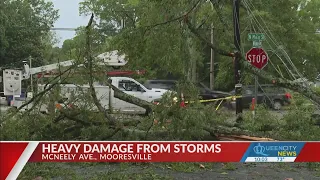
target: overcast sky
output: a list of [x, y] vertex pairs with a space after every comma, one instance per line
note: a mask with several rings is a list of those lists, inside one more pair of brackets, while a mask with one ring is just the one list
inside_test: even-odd
[[[84, 17], [79, 15], [79, 2], [84, 1], [82, 0], [51, 0], [54, 4], [55, 9], [58, 9], [60, 17], [59, 18], [54, 25], [55, 28], [76, 28], [80, 26], [84, 26], [87, 24], [90, 17]], [[62, 46], [64, 40], [72, 38], [76, 35], [74, 31], [55, 31], [57, 35], [60, 40], [60, 42], [57, 46]]]

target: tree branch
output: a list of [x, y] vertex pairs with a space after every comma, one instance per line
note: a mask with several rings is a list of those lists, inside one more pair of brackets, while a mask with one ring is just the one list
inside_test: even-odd
[[109, 115], [106, 110], [105, 110], [101, 104], [98, 99], [93, 85], [94, 81], [92, 63], [93, 59], [91, 49], [91, 27], [93, 20], [94, 16], [93, 13], [88, 24], [86, 27], [86, 37], [87, 35], [86, 42], [86, 53], [88, 62], [89, 70], [89, 80], [90, 92], [93, 99], [94, 103], [100, 112], [102, 112], [107, 119], [108, 119], [111, 124], [115, 125], [116, 123], [116, 119]]
[[136, 23], [134, 19], [134, 18], [131, 17], [127, 12], [123, 11], [123, 12], [125, 15], [127, 17], [131, 20], [133, 27], [136, 28]]
[[127, 94], [120, 90], [109, 82], [107, 82], [107, 85], [111, 87], [113, 89], [114, 93], [114, 97], [118, 98], [122, 100], [130, 103], [136, 105], [145, 109], [149, 112], [153, 111], [152, 110], [153, 104], [144, 100], [138, 98], [131, 95]]
[[[281, 78], [277, 78], [269, 74], [262, 70], [260, 70], [254, 67], [249, 63], [245, 60], [244, 56], [241, 55], [242, 64], [243, 64], [245, 69], [249, 71], [251, 73], [256, 75], [260, 78], [266, 80], [270, 82], [274, 79], [276, 81], [276, 85], [282, 87], [287, 88], [300, 93], [306, 97], [312, 100], [319, 106], [320, 106], [320, 97], [313, 91], [310, 88], [302, 86], [300, 83], [289, 82], [291, 81]], [[186, 22], [191, 32], [197, 37], [221, 55], [232, 57], [234, 57], [233, 53], [227, 53], [227, 52], [217, 48], [210, 42], [205, 39], [207, 38], [202, 37], [198, 31], [192, 26], [189, 20], [186, 21]]]
[[215, 46], [199, 33], [196, 29], [191, 23], [188, 19], [186, 19], [186, 23], [190, 31], [197, 37], [204, 42], [212, 49], [216, 52], [221, 55], [230, 57], [234, 57], [234, 54], [223, 50], [218, 48]]
[[295, 83], [286, 79], [280, 78], [275, 77], [269, 74], [262, 70], [256, 68], [246, 61], [244, 57], [242, 55], [241, 59], [243, 60], [242, 63], [244, 68], [253, 74], [257, 75], [260, 78], [266, 80], [270, 82], [274, 80], [276, 81], [275, 85], [292, 90], [300, 93], [306, 97], [312, 100], [319, 106], [320, 106], [320, 97], [309, 87], [305, 87], [299, 83]]
[[147, 26], [144, 26], [144, 29], [145, 27], [148, 31], [149, 30], [158, 26], [168, 24], [172, 22], [179, 21], [177, 20], [182, 20], [186, 18], [198, 5], [201, 1], [202, 0], [198, 0], [185, 14], [175, 18], [171, 19], [167, 21], [151, 25]]
[[[50, 84], [50, 83], [59, 78], [67, 72], [74, 68], [76, 66], [74, 65], [70, 67], [57, 76], [51, 81], [44, 86], [44, 90], [39, 93], [35, 96], [33, 97], [27, 102], [21, 106], [17, 109], [19, 111], [20, 110], [34, 101], [36, 101], [40, 100], [43, 96], [45, 94], [49, 91], [55, 86], [60, 83], [59, 82], [59, 81], [54, 82], [56, 83]], [[49, 83], [50, 85], [48, 88]]]
[[223, 16], [219, 10], [218, 3], [219, 5], [219, 1], [211, 0], [210, 1], [215, 10], [218, 15], [218, 17], [220, 21], [224, 26], [224, 30], [227, 30], [228, 26], [228, 25], [225, 21], [224, 23]]

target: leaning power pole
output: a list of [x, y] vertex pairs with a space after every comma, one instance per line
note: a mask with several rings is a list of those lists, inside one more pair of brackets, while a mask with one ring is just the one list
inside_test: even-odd
[[236, 101], [236, 108], [237, 122], [241, 121], [242, 119], [242, 97], [241, 99], [242, 91], [242, 85], [240, 81], [241, 79], [241, 64], [240, 62], [241, 58], [240, 39], [240, 23], [239, 14], [240, 0], [233, 0], [233, 13], [234, 33], [234, 43], [236, 50], [235, 48], [234, 59], [234, 63], [235, 83], [235, 95], [237, 96]]

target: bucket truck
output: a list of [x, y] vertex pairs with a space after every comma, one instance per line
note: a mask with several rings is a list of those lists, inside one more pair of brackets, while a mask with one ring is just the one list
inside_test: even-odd
[[[70, 60], [62, 62], [33, 68], [30, 68], [27, 63], [24, 63], [24, 71], [4, 70], [4, 85], [7, 90], [4, 95], [14, 95], [21, 94], [21, 80], [29, 79], [33, 75], [41, 73], [47, 73], [58, 69], [61, 67], [71, 67], [75, 62], [74, 60]], [[137, 81], [129, 77], [124, 77], [109, 77], [109, 79], [113, 85], [125, 93], [149, 102], [162, 97], [162, 95], [168, 90], [161, 89], [147, 88]], [[126, 102], [114, 97], [114, 93], [112, 89], [104, 83], [99, 83], [95, 82], [94, 86], [98, 99], [103, 107], [107, 110], [111, 108], [115, 111], [123, 113], [131, 113], [140, 114], [145, 113], [145, 109], [130, 103]], [[123, 56], [119, 56], [117, 51], [114, 51], [101, 54], [97, 57], [98, 62], [94, 62], [99, 65], [104, 65], [113, 67], [117, 69], [118, 68], [126, 65], [127, 63]], [[89, 90], [89, 84], [82, 85], [70, 84], [60, 84], [60, 94], [64, 101], [68, 101], [80, 94]], [[34, 95], [32, 93], [28, 93], [27, 98], [23, 99], [16, 98], [11, 102], [11, 106], [18, 108]], [[78, 101], [73, 105], [88, 107], [83, 100], [82, 101]], [[45, 87], [50, 87], [43, 84], [38, 84], [38, 92], [43, 91]], [[41, 105], [41, 112], [48, 112], [48, 105]], [[56, 108], [61, 108], [65, 107], [63, 102], [56, 102]], [[25, 110], [31, 108], [31, 104], [22, 109]], [[14, 77], [16, 72], [21, 72], [17, 77], [19, 78]], [[13, 90], [12, 86], [15, 83], [17, 87]], [[92, 110], [97, 110], [94, 106]], [[83, 64], [78, 65], [83, 67]]]

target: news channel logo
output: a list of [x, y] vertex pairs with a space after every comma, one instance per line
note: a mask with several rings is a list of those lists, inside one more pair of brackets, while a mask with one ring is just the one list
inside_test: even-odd
[[253, 151], [258, 155], [266, 156], [270, 156], [267, 154], [265, 154], [266, 149], [264, 145], [263, 147], [259, 142], [259, 144], [253, 147]]
[[297, 157], [305, 143], [301, 142], [260, 142], [258, 143], [252, 143], [249, 150], [247, 158], [248, 157]]

